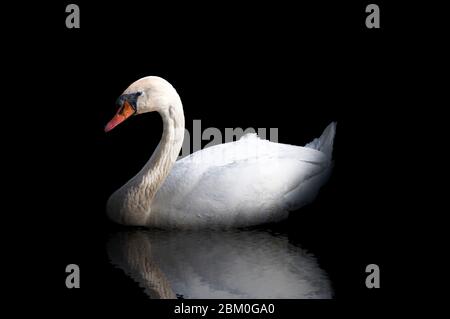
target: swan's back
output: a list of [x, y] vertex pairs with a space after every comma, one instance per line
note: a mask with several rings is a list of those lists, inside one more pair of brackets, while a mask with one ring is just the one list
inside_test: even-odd
[[319, 189], [326, 181], [332, 166], [331, 156], [336, 124], [332, 122], [325, 130], [321, 137], [302, 147], [277, 143], [259, 139], [255, 134], [247, 134], [238, 141], [213, 146], [194, 153], [176, 162], [166, 180], [156, 194], [152, 206], [148, 226], [185, 228], [206, 227], [242, 227], [278, 221], [287, 217], [289, 211], [297, 209], [313, 200]]

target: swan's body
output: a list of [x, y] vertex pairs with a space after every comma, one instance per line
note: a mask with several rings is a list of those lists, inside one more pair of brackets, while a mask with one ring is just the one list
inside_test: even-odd
[[[159, 77], [147, 77], [135, 82], [125, 91], [124, 96], [133, 96], [137, 93], [139, 97], [135, 101], [134, 112], [139, 113], [157, 111], [161, 114], [164, 126], [162, 139], [149, 161], [140, 172], [111, 196], [107, 207], [110, 218], [122, 224], [170, 228], [223, 227], [242, 227], [277, 221], [286, 218], [289, 211], [297, 209], [313, 200], [329, 175], [332, 165], [332, 152], [335, 129], [335, 123], [330, 124], [319, 139], [315, 140], [304, 147], [275, 143], [260, 139], [254, 134], [247, 134], [238, 141], [214, 146], [194, 153], [176, 162], [183, 141], [184, 133], [184, 118], [182, 105], [179, 96], [169, 83]], [[113, 123], [108, 124], [107, 130], [111, 129], [130, 115], [127, 115]]]

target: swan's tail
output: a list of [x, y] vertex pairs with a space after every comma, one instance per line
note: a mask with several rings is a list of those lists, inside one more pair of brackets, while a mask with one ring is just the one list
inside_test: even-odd
[[325, 129], [322, 134], [319, 138], [316, 138], [311, 142], [305, 145], [305, 147], [311, 148], [317, 150], [318, 150], [326, 154], [331, 159], [333, 149], [333, 145], [336, 129], [336, 122], [331, 122]]

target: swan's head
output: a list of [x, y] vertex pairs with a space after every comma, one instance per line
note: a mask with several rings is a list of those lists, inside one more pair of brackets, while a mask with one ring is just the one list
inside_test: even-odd
[[139, 79], [130, 85], [117, 100], [116, 105], [118, 109], [116, 114], [111, 121], [109, 121], [105, 128], [105, 132], [108, 132], [131, 116], [155, 111], [160, 112], [167, 112], [174, 103], [174, 99], [179, 102], [179, 97], [176, 91], [171, 84], [162, 78], [155, 76], [149, 76]]

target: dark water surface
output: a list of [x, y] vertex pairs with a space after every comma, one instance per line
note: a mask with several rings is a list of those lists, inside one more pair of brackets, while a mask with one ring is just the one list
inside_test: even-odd
[[122, 270], [143, 289], [150, 298], [216, 298], [220, 299], [233, 298], [279, 298], [326, 299], [331, 298], [333, 294], [330, 282], [326, 273], [318, 264], [315, 257], [297, 245], [290, 243], [286, 234], [271, 232], [267, 230], [232, 230], [228, 231], [206, 230], [200, 231], [126, 230], [112, 234], [107, 246], [108, 254], [112, 264]]

